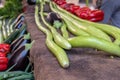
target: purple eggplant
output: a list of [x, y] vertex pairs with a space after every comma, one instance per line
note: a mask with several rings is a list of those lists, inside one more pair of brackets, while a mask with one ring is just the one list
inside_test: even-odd
[[60, 16], [56, 13], [54, 12], [50, 12], [47, 17], [48, 22], [52, 25], [53, 25], [55, 21], [63, 22], [62, 21], [62, 20]]
[[11, 55], [9, 59], [8, 66], [8, 68], [13, 67], [11, 66], [15, 65], [13, 69], [12, 68], [12, 72], [14, 70], [20, 70], [24, 71], [29, 63], [29, 58], [28, 58], [30, 50], [32, 46], [33, 42], [29, 44], [23, 44], [25, 45], [21, 46], [14, 51]]
[[30, 33], [29, 33], [27, 34], [26, 34], [22, 36], [19, 37], [13, 41], [10, 45], [11, 51], [10, 50], [11, 53], [15, 51], [19, 46], [23, 46], [24, 44], [29, 43], [31, 42], [30, 37]]
[[14, 29], [20, 29], [21, 27], [24, 23], [22, 20], [19, 20], [14, 27]]

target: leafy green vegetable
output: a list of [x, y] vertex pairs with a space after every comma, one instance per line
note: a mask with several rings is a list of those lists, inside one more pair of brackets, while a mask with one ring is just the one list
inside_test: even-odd
[[59, 28], [62, 26], [62, 22], [58, 21], [57, 19], [55, 22], [54, 20], [53, 26], [58, 29]]
[[22, 0], [6, 0], [3, 8], [0, 8], [0, 16], [1, 16], [5, 17], [3, 18], [10, 17], [8, 18], [15, 17], [20, 13], [22, 12]]

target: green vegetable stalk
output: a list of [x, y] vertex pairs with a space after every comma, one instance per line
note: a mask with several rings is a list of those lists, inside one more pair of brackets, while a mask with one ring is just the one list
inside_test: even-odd
[[65, 39], [67, 39], [69, 38], [69, 34], [67, 30], [67, 25], [63, 20], [63, 24], [61, 28], [60, 27], [62, 35]]
[[65, 49], [71, 49], [71, 46], [69, 42], [57, 32], [55, 28], [48, 24], [45, 20], [43, 14], [43, 5], [41, 1], [41, 13], [40, 11], [41, 18], [45, 25], [51, 30], [54, 40], [56, 43], [56, 44]]
[[[60, 14], [62, 18], [65, 18], [70, 21], [71, 19], [72, 22], [70, 23], [72, 23], [76, 26], [73, 26], [78, 28], [76, 29], [82, 30], [88, 33], [93, 36], [104, 39], [111, 42], [111, 40], [109, 36], [105, 33], [99, 29], [88, 24], [85, 24], [76, 20], [73, 18], [58, 10], [56, 9], [58, 8], [54, 8], [53, 7], [51, 2], [50, 1], [50, 6], [51, 10]], [[54, 7], [55, 7], [55, 5], [53, 2]]]
[[[120, 47], [117, 45], [111, 42], [111, 40], [110, 37], [108, 35], [106, 35], [105, 31], [102, 30], [103, 31], [103, 34], [105, 33], [105, 35], [104, 36], [106, 39], [103, 38], [100, 38], [103, 37], [103, 35], [101, 37], [98, 37], [93, 35], [92, 36], [78, 36], [78, 37], [70, 38], [68, 40], [71, 43], [72, 47], [90, 47], [90, 48], [95, 48], [100, 50], [102, 50], [111, 54], [111, 55], [117, 55], [117, 56], [120, 56]], [[67, 19], [65, 21], [69, 21], [69, 20], [72, 20], [72, 23], [77, 26], [78, 25], [79, 27], [83, 27], [83, 26], [80, 26], [81, 24], [80, 23], [82, 23], [84, 26], [87, 25], [87, 26], [90, 25], [91, 27], [89, 29], [91, 31], [91, 30], [95, 30], [96, 32], [93, 32], [93, 33], [98, 35], [99, 34], [99, 36], [100, 36], [101, 34], [98, 33], [97, 29], [99, 30], [99, 28], [94, 27], [95, 25], [94, 26], [88, 23], [87, 22], [89, 22], [89, 21], [86, 21], [86, 23], [84, 23], [84, 20], [80, 19], [81, 21], [78, 20], [78, 19], [76, 19], [75, 17], [70, 16], [71, 14], [66, 11], [63, 10], [60, 10], [61, 8], [59, 7], [60, 9], [58, 10], [58, 5], [57, 8], [53, 8], [52, 4], [50, 4], [51, 10], [52, 10], [58, 13], [62, 16], [62, 18]], [[113, 32], [113, 34], [117, 37], [119, 36], [119, 33], [117, 33], [117, 35], [116, 34], [114, 34], [114, 32], [113, 32], [115, 29], [113, 31], [110, 32]], [[116, 42], [119, 42], [120, 40], [117, 39], [117, 41]], [[68, 14], [68, 16], [66, 14]], [[90, 23], [92, 23], [91, 21]], [[85, 27], [88, 28], [88, 27]], [[96, 28], [96, 31], [95, 28]], [[86, 24], [84, 25], [84, 24]], [[107, 29], [107, 30], [109, 30]], [[89, 33], [91, 35], [91, 34]], [[54, 7], [55, 7], [55, 6]], [[70, 14], [70, 15], [69, 14]], [[93, 27], [93, 28], [92, 27]], [[103, 27], [102, 28], [103, 28]], [[108, 33], [107, 33], [108, 34]], [[106, 36], [106, 37], [105, 37]]]
[[112, 55], [120, 56], [120, 47], [117, 45], [111, 42], [109, 42], [103, 39], [94, 37], [92, 36], [80, 36], [76, 37], [70, 38], [67, 40], [71, 43], [72, 47], [80, 47], [78, 48], [82, 47], [82, 48], [86, 47], [89, 48], [87, 47], [91, 48], [95, 48], [106, 52]]
[[[69, 34], [67, 30], [67, 23], [66, 25], [65, 21], [62, 20], [61, 22], [58, 20], [56, 20], [54, 24], [53, 22], [53, 27], [54, 27], [58, 29], [60, 28], [62, 36], [66, 39], [69, 37]], [[44, 12], [43, 14], [44, 16], [48, 16], [49, 14]], [[51, 11], [51, 13], [52, 13], [52, 12]], [[55, 14], [55, 13], [54, 12], [54, 14]], [[57, 13], [56, 12], [56, 14], [57, 14]], [[52, 17], [52, 16], [51, 15], [51, 17]], [[49, 18], [48, 17], [48, 19], [49, 19]], [[52, 26], [51, 25], [51, 27], [52, 27]]]
[[89, 34], [81, 29], [80, 29], [77, 27], [75, 27], [77, 26], [72, 23], [71, 22], [71, 21], [63, 17], [64, 20], [67, 25], [67, 29], [73, 34], [77, 36], [81, 36], [79, 35], [85, 36], [89, 36], [91, 34]]
[[46, 45], [48, 48], [53, 54], [55, 56], [62, 67], [65, 68], [69, 67], [69, 60], [65, 51], [60, 47], [53, 41], [53, 37], [50, 31], [46, 29], [43, 27], [42, 26], [39, 20], [38, 10], [38, 6], [36, 4], [35, 9], [35, 21], [39, 29], [46, 34]]
[[115, 40], [113, 42], [118, 45], [120, 45], [120, 29], [114, 26], [105, 24], [92, 22], [79, 18], [76, 16], [66, 11], [58, 6], [56, 7], [59, 11], [60, 12], [61, 12], [68, 15], [70, 17], [74, 18], [74, 20], [78, 21], [85, 24], [92, 25], [90, 26], [95, 27], [103, 31], [114, 38]]

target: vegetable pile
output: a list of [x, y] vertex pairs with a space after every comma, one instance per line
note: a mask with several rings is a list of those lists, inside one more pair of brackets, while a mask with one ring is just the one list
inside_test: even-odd
[[83, 19], [85, 19], [93, 22], [97, 22], [103, 20], [104, 16], [104, 14], [102, 10], [96, 9], [92, 10], [88, 7], [87, 6], [85, 7], [81, 7], [78, 5], [76, 5], [72, 3], [67, 3], [66, 0], [53, 0], [54, 2], [62, 8], [72, 13], [73, 14], [74, 14], [79, 17]]
[[[35, 7], [35, 20], [38, 27], [46, 36], [46, 42], [45, 40], [46, 45], [51, 52], [56, 58], [60, 64], [62, 68], [68, 68], [70, 65], [69, 61], [69, 57], [67, 55], [66, 50], [71, 50], [71, 48], [92, 48], [100, 50], [105, 52], [109, 54], [109, 55], [120, 56], [120, 29], [114, 26], [92, 22], [90, 20], [86, 20], [81, 17], [77, 17], [79, 16], [73, 14], [73, 12], [70, 13], [70, 11], [65, 9], [69, 8], [71, 7], [64, 8], [64, 5], [68, 5], [65, 0], [55, 0], [51, 1], [47, 0], [39, 0]], [[50, 12], [45, 12], [44, 10], [44, 6], [48, 4], [51, 10]], [[91, 11], [89, 15], [93, 15], [91, 12], [93, 11]], [[42, 25], [43, 22], [46, 27], [45, 27]], [[40, 17], [42, 21], [42, 23], [39, 19]], [[96, 13], [97, 9], [95, 12]], [[92, 17], [95, 18], [97, 17]], [[70, 3], [69, 5], [71, 5]], [[39, 11], [40, 9], [40, 13]], [[59, 24], [59, 28], [58, 26]], [[98, 12], [99, 14], [99, 11]]]
[[[0, 80], [26, 80], [24, 79], [34, 80], [34, 79], [31, 67], [33, 66], [29, 64], [31, 64], [29, 58], [29, 52], [32, 46], [33, 42], [31, 42], [30, 35], [31, 34], [27, 32], [27, 26], [25, 22], [24, 14], [22, 13], [20, 14], [15, 18], [2, 18], [0, 21], [1, 22], [0, 33], [1, 37], [0, 35], [0, 71], [3, 71], [1, 72], [0, 73]], [[11, 69], [8, 69], [9, 68]]]

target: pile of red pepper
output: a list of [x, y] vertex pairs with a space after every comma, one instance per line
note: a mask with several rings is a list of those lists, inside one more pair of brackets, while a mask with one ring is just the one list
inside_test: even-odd
[[3, 43], [1, 44], [0, 45], [0, 71], [6, 70], [8, 65], [8, 61], [7, 54], [10, 50], [10, 45], [8, 44]]
[[96, 22], [100, 21], [104, 19], [104, 14], [102, 10], [96, 9], [92, 10], [88, 7], [87, 6], [85, 7], [81, 7], [72, 3], [68, 3], [64, 0], [53, 0], [54, 2], [62, 8], [72, 13], [73, 14], [74, 14], [79, 17], [83, 19], [90, 20], [88, 21]]

